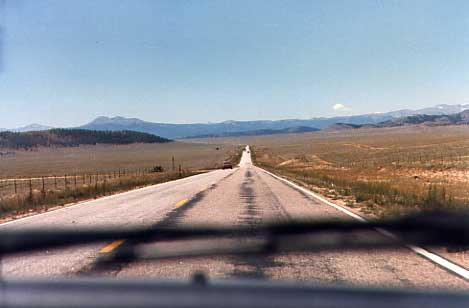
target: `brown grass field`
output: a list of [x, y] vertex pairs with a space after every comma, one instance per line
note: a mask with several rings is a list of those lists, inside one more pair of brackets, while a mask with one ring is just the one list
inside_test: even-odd
[[32, 151], [14, 151], [15, 155], [6, 155], [0, 156], [0, 178], [23, 178], [58, 175], [91, 174], [113, 172], [119, 169], [134, 170], [160, 165], [166, 170], [172, 170], [172, 157], [174, 157], [176, 169], [180, 163], [184, 169], [210, 169], [220, 167], [224, 159], [229, 158], [236, 146], [230, 145], [224, 145], [181, 142], [174, 142], [162, 144], [105, 145], [89, 146], [83, 146], [72, 148], [42, 148]]
[[233, 138], [216, 138], [203, 141], [230, 144], [244, 143], [252, 145], [255, 162], [260, 166], [296, 180], [329, 197], [340, 201], [349, 206], [358, 208], [363, 212], [380, 216], [406, 213], [418, 210], [441, 208], [449, 209], [465, 207], [469, 202], [469, 127], [463, 126], [429, 127], [415, 126], [411, 127], [347, 130], [343, 131]]

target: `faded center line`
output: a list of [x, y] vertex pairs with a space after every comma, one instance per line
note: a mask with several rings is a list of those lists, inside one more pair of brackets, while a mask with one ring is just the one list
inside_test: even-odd
[[126, 240], [117, 240], [113, 242], [102, 248], [99, 252], [99, 254], [104, 254], [108, 253], [112, 251], [116, 248], [122, 245], [125, 241]]

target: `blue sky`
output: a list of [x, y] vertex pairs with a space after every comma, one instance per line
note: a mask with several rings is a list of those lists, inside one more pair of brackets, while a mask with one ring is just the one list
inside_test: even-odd
[[[469, 1], [233, 1], [68, 1], [4, 0], [0, 15], [2, 30], [2, 69], [0, 73], [0, 127], [14, 127], [35, 122], [57, 126], [70, 126], [82, 124], [100, 115], [118, 115], [141, 118], [150, 121], [183, 123], [234, 120], [301, 118], [375, 112], [407, 108], [417, 108], [443, 103], [453, 104], [469, 102]], [[346, 106], [335, 111], [333, 106], [338, 104]]]

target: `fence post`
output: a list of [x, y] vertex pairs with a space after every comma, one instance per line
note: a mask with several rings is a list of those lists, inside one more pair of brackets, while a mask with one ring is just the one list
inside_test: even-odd
[[175, 160], [173, 155], [172, 160], [172, 171], [175, 172]]
[[18, 180], [14, 179], [14, 189], [16, 195], [17, 193], [17, 181]]
[[74, 180], [74, 184], [76, 190], [77, 187], [77, 176], [75, 173]]
[[64, 175], [64, 180], [65, 190], [68, 186], [67, 175]]
[[95, 189], [95, 199], [97, 198], [98, 192], [98, 174], [96, 174]]
[[179, 164], [179, 177], [183, 176], [182, 175], [181, 164]]
[[33, 197], [32, 184], [32, 180], [30, 177], [29, 182], [29, 193], [30, 199], [32, 202]]

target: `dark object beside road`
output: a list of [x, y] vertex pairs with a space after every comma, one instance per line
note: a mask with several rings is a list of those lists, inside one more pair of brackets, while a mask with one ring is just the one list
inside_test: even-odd
[[223, 169], [232, 169], [233, 167], [232, 163], [230, 162], [224, 162], [222, 168]]
[[154, 166], [151, 171], [151, 172], [156, 173], [165, 171], [163, 170], [165, 169], [161, 166]]

